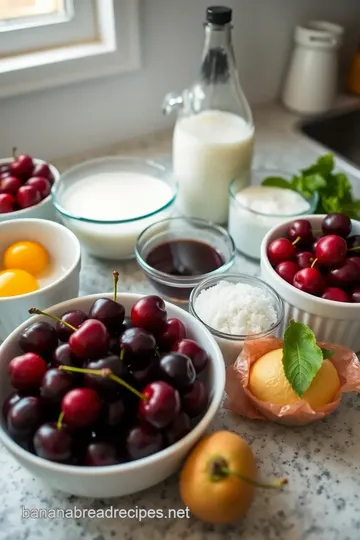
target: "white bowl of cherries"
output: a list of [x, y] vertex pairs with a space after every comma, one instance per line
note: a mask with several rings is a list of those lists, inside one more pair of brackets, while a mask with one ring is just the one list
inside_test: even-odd
[[318, 340], [332, 342], [347, 346], [356, 352], [360, 352], [360, 223], [341, 214], [334, 213], [327, 215], [311, 215], [306, 218], [284, 223], [274, 228], [265, 236], [261, 248], [261, 275], [279, 294], [284, 300], [285, 314], [282, 331], [284, 331], [291, 319], [303, 322], [313, 329]]
[[50, 193], [53, 184], [58, 181], [60, 177], [60, 173], [53, 165], [49, 164], [42, 160], [33, 158], [27, 154], [22, 154], [16, 155], [16, 149], [14, 149], [14, 154], [13, 158], [8, 158], [0, 159], [0, 222], [13, 219], [32, 218], [36, 218], [57, 221], [56, 212], [53, 206]]
[[203, 325], [183, 309], [163, 301], [160, 297], [121, 293], [115, 299], [108, 294], [76, 298], [49, 308], [46, 315], [35, 316], [17, 328], [0, 347], [0, 398], [3, 412], [0, 427], [0, 441], [25, 468], [52, 487], [71, 494], [88, 497], [110, 497], [126, 495], [145, 489], [160, 482], [176, 471], [190, 449], [205, 432], [220, 406], [225, 386], [225, 370], [223, 358], [216, 341]]

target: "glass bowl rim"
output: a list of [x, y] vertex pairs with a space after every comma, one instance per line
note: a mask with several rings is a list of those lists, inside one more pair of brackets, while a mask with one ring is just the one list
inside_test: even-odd
[[[234, 201], [236, 205], [237, 205], [251, 214], [268, 218], [285, 218], [289, 219], [296, 217], [310, 215], [314, 213], [319, 200], [319, 195], [317, 191], [315, 192], [310, 200], [305, 198], [302, 194], [296, 191], [309, 205], [309, 209], [301, 213], [297, 212], [293, 214], [270, 214], [256, 211], [241, 204], [236, 198], [236, 193], [233, 192], [233, 187], [238, 180], [239, 182], [239, 177], [234, 177], [230, 183], [228, 189], [229, 198]], [[264, 174], [264, 178], [268, 176], [272, 176], [279, 175], [285, 178], [290, 178], [294, 176], [294, 173], [291, 173], [282, 169], [277, 169], [255, 168], [248, 171], [251, 175], [258, 174]], [[245, 189], [250, 186], [244, 186]], [[282, 189], [281, 187], [276, 189]]]
[[[284, 301], [283, 300], [273, 287], [258, 277], [242, 273], [229, 273], [221, 276], [216, 276], [205, 279], [196, 286], [191, 292], [189, 302], [190, 313], [198, 320], [215, 336], [230, 341], [244, 341], [249, 338], [252, 339], [259, 339], [267, 336], [272, 333], [275, 329], [279, 327], [283, 320], [285, 315]], [[206, 323], [197, 313], [195, 307], [195, 298], [200, 289], [207, 285], [214, 285], [221, 280], [225, 281], [230, 278], [231, 279], [237, 279], [239, 283], [244, 280], [253, 282], [255, 286], [259, 286], [263, 289], [266, 289], [274, 299], [275, 298], [279, 308], [277, 311], [277, 320], [270, 328], [262, 332], [250, 334], [230, 334], [217, 330]]]
[[[165, 218], [149, 225], [139, 234], [135, 244], [135, 256], [138, 263], [146, 273], [164, 284], [175, 287], [183, 287], [196, 286], [201, 281], [205, 279], [222, 273], [226, 271], [231, 267], [235, 260], [236, 250], [233, 238], [225, 228], [212, 222], [198, 218], [188, 218], [180, 216]], [[176, 276], [158, 270], [149, 265], [142, 256], [140, 245], [141, 241], [146, 233], [153, 227], [169, 222], [174, 222], [177, 221], [185, 221], [191, 224], [195, 224], [201, 225], [218, 233], [230, 243], [230, 255], [224, 263], [224, 264], [212, 271], [207, 273], [195, 276]]]
[[[51, 197], [53, 205], [59, 213], [67, 218], [86, 223], [109, 225], [114, 224], [123, 224], [136, 222], [156, 215], [173, 205], [177, 197], [178, 191], [178, 183], [172, 171], [160, 163], [150, 159], [128, 156], [105, 156], [81, 162], [70, 168], [60, 175], [59, 181], [51, 188]], [[77, 216], [65, 210], [60, 204], [57, 199], [57, 193], [60, 188], [63, 177], [73, 174], [85, 167], [99, 164], [104, 161], [109, 162], [123, 163], [127, 162], [134, 165], [146, 165], [167, 174], [172, 178], [174, 182], [173, 186], [169, 186], [172, 191], [172, 196], [165, 204], [152, 212], [135, 217], [121, 220], [99, 220], [87, 218], [81, 216]]]

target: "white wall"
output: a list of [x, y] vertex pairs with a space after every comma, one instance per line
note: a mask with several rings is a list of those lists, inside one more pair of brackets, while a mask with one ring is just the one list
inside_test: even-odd
[[[11, 98], [0, 100], [0, 156], [8, 156], [12, 146], [17, 145], [22, 150], [47, 159], [59, 157], [102, 146], [164, 128], [173, 124], [174, 118], [164, 118], [161, 113], [161, 106], [164, 95], [169, 91], [186, 87], [196, 76], [201, 54], [203, 36], [202, 23], [209, 0], [141, 0], [142, 69], [137, 72]], [[289, 54], [294, 24], [313, 18], [321, 18], [346, 25], [345, 58], [351, 53], [360, 37], [360, 0], [227, 0], [223, 3], [234, 8], [234, 44], [242, 83], [246, 94], [252, 103], [264, 102], [276, 98]]]

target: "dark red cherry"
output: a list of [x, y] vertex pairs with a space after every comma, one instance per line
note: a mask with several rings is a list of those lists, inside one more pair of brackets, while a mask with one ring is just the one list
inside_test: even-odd
[[209, 361], [209, 357], [205, 350], [201, 347], [194, 341], [190, 339], [182, 339], [174, 344], [172, 348], [173, 352], [178, 352], [190, 358], [194, 366], [196, 373], [202, 372], [206, 367]]
[[142, 328], [150, 332], [158, 333], [164, 330], [167, 317], [167, 313], [163, 299], [155, 295], [146, 296], [138, 300], [133, 306], [131, 310], [131, 319], [134, 326]]
[[160, 451], [164, 446], [163, 437], [161, 433], [150, 426], [145, 424], [141, 424], [132, 428], [129, 433], [126, 440], [126, 448], [127, 454], [130, 460], [137, 460], [154, 454]]
[[68, 325], [78, 328], [89, 318], [83, 311], [77, 310], [73, 310], [65, 313], [60, 317], [63, 322], [57, 322], [55, 327], [59, 340], [65, 343], [68, 342], [70, 335], [74, 333], [74, 330], [69, 327]]
[[59, 428], [56, 423], [46, 423], [39, 427], [33, 438], [35, 453], [39, 456], [50, 461], [62, 463], [67, 462], [71, 459], [73, 448], [73, 440], [71, 432], [64, 425]]
[[47, 322], [42, 321], [30, 324], [21, 334], [19, 338], [19, 347], [25, 352], [32, 352], [41, 356], [46, 357], [50, 356], [56, 348], [58, 344], [58, 338], [55, 329]]

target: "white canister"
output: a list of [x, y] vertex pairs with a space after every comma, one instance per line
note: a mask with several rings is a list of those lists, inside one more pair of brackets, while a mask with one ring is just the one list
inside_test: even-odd
[[337, 90], [338, 70], [338, 50], [342, 42], [343, 28], [335, 24], [323, 21], [312, 21], [305, 25], [296, 27], [294, 39], [296, 46], [293, 52], [283, 90], [282, 100], [285, 106], [294, 111], [305, 114], [315, 114], [327, 112], [333, 105]]

